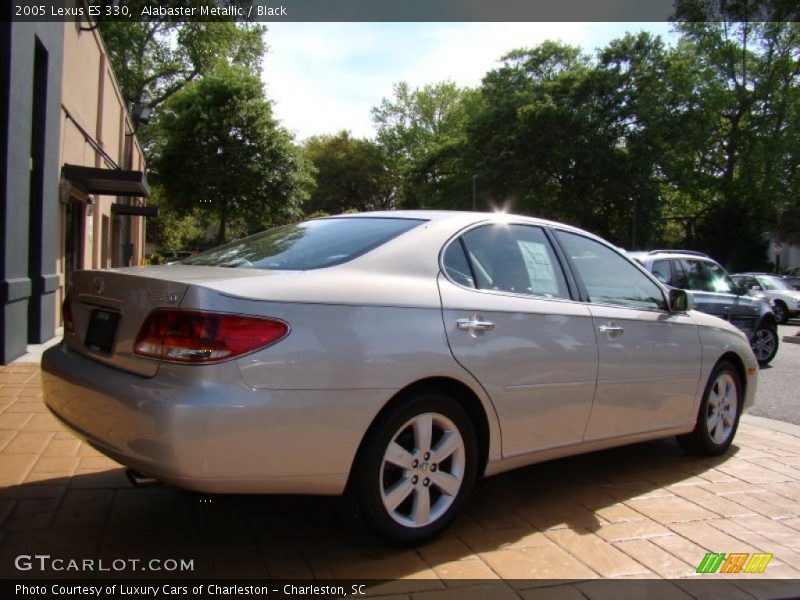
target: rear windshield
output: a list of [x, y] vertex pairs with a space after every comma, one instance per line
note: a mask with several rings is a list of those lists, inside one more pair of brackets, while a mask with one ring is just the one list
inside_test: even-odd
[[306, 270], [332, 266], [346, 262], [379, 246], [425, 221], [416, 219], [367, 217], [313, 220], [274, 228], [210, 250], [184, 260], [179, 264], [283, 270]]

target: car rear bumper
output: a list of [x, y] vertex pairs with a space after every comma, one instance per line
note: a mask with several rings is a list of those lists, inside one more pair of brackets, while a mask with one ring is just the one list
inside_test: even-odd
[[343, 492], [356, 451], [371, 421], [395, 390], [256, 390], [244, 384], [235, 366], [203, 372], [206, 367], [170, 366], [149, 379], [98, 363], [59, 344], [45, 352], [42, 361], [42, 380], [46, 405], [67, 427], [98, 450], [122, 464], [177, 487], [206, 492], [339, 494]]

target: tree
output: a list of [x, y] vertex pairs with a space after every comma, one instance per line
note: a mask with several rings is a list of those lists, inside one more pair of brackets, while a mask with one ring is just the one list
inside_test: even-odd
[[692, 80], [697, 99], [696, 110], [704, 139], [692, 151], [696, 158], [696, 171], [702, 174], [702, 184], [694, 187], [694, 193], [710, 200], [703, 220], [698, 224], [697, 243], [732, 268], [739, 269], [762, 267], [765, 246], [763, 234], [769, 228], [783, 236], [792, 234], [785, 230], [797, 199], [798, 146], [795, 126], [800, 75], [800, 28], [797, 23], [747, 21], [749, 11], [766, 10], [770, 2], [740, 2], [727, 5], [721, 21], [682, 23], [678, 25], [683, 35], [675, 54], [682, 53], [692, 61]]
[[278, 125], [272, 114], [270, 103], [264, 97], [260, 80], [248, 72], [234, 68], [220, 68], [189, 85], [168, 102], [162, 115], [153, 163], [156, 181], [162, 185], [171, 205], [181, 214], [195, 209], [216, 219], [218, 226], [217, 243], [226, 241], [228, 222], [242, 217], [251, 229], [288, 221], [299, 216], [301, 203], [306, 199], [310, 182], [306, 168], [289, 134]]
[[[256, 75], [260, 74], [265, 45], [263, 38], [265, 27], [246, 23], [238, 23], [223, 19], [204, 21], [175, 21], [166, 16], [140, 21], [101, 21], [101, 33], [124, 98], [129, 106], [140, 105], [156, 109], [191, 82], [221, 65], [236, 65]], [[153, 4], [148, 0], [132, 0], [127, 3], [133, 14], [139, 14], [143, 6]], [[214, 6], [213, 2], [202, 0], [181, 0], [180, 4], [193, 7]]]
[[315, 169], [316, 186], [303, 206], [306, 213], [323, 211], [329, 214], [337, 214], [354, 208], [360, 211], [388, 209], [394, 207], [396, 181], [388, 166], [388, 159], [383, 148], [372, 141], [354, 138], [346, 130], [334, 135], [310, 137], [304, 144], [303, 156]]
[[434, 206], [455, 207], [453, 203], [460, 201], [465, 204], [469, 202], [468, 188], [471, 175], [462, 164], [462, 147], [465, 140], [465, 127], [472, 113], [476, 111], [480, 97], [477, 91], [459, 87], [451, 82], [444, 82], [413, 89], [404, 81], [394, 86], [394, 98], [384, 98], [378, 107], [373, 108], [373, 120], [377, 129], [377, 140], [389, 157], [391, 168], [401, 180], [397, 204], [410, 208]]
[[653, 176], [658, 150], [650, 134], [650, 122], [656, 121], [651, 98], [659, 95], [657, 81], [664, 48], [659, 39], [647, 35], [626, 37], [595, 62], [578, 48], [555, 42], [546, 42], [534, 48], [516, 50], [503, 57], [503, 65], [487, 74], [481, 88], [483, 109], [467, 125], [468, 143], [479, 161], [474, 166], [495, 204], [503, 204], [514, 211], [552, 218], [587, 227], [621, 245], [641, 245], [651, 240], [658, 222], [659, 194]]
[[179, 216], [170, 205], [164, 201], [162, 188], [158, 184], [151, 187], [151, 195], [148, 201], [148, 205], [158, 207], [159, 215], [148, 220], [147, 235], [147, 241], [154, 244], [160, 250], [175, 251], [184, 249], [202, 237], [203, 231], [199, 224], [199, 216], [195, 210]]

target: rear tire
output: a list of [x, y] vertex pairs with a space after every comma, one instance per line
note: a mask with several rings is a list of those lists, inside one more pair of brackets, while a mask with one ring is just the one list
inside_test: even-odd
[[728, 449], [734, 438], [738, 425], [743, 403], [741, 378], [737, 370], [730, 362], [720, 361], [711, 373], [700, 405], [694, 430], [688, 434], [677, 436], [678, 443], [688, 452], [712, 456], [721, 455]]
[[431, 390], [414, 392], [379, 418], [369, 433], [354, 469], [349, 490], [358, 518], [380, 537], [395, 544], [416, 545], [437, 535], [451, 523], [473, 488], [477, 476], [478, 446], [475, 431], [467, 413], [458, 402], [440, 392]]

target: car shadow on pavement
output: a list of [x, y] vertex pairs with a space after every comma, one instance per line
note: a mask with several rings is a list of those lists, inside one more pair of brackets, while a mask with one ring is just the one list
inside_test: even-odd
[[[340, 499], [302, 496], [204, 495], [164, 486], [133, 488], [119, 467], [66, 477], [54, 477], [0, 489], [0, 577], [74, 577], [192, 577], [330, 579], [464, 578], [473, 579], [522, 576], [560, 578], [611, 576], [596, 567], [592, 572], [576, 556], [589, 538], [602, 553], [606, 528], [635, 521], [656, 529], [673, 520], [714, 517], [698, 503], [681, 499], [680, 486], [700, 487], [715, 480], [716, 468], [740, 450], [734, 445], [724, 457], [706, 458], [686, 455], [672, 440], [645, 443], [547, 462], [480, 481], [470, 501], [450, 529], [434, 541], [417, 548], [395, 548], [373, 538], [348, 516]], [[114, 559], [140, 559], [133, 572], [19, 571], [15, 566], [16, 556], [37, 554], [67, 559], [103, 559], [107, 568]], [[493, 558], [513, 559], [538, 550], [546, 554], [532, 563], [551, 565], [542, 572], [494, 565]], [[150, 559], [193, 560], [193, 570], [169, 572], [147, 570]]]

